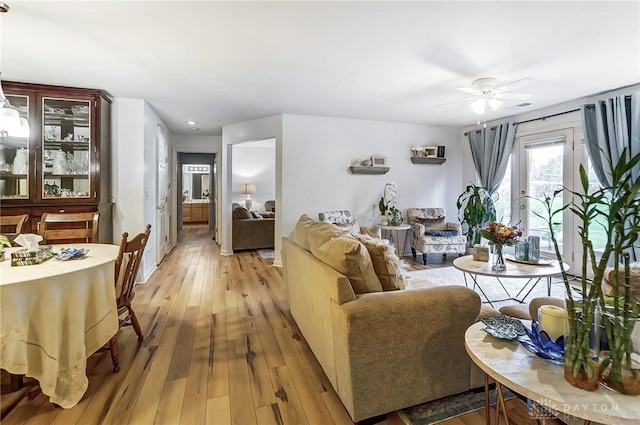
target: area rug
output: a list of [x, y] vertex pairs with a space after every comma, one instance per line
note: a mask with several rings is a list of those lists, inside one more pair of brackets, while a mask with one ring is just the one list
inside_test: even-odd
[[275, 253], [274, 249], [257, 249], [257, 252], [261, 259], [266, 260], [275, 259]]
[[[470, 391], [425, 403], [397, 411], [405, 423], [409, 425], [431, 425], [481, 409], [485, 408], [484, 390], [478, 391]], [[505, 401], [516, 396], [507, 389], [503, 387]], [[490, 392], [490, 400], [492, 404], [495, 403], [496, 393], [495, 389]]]
[[[408, 272], [409, 283], [408, 287], [411, 289], [434, 286], [455, 285], [465, 285], [464, 273], [451, 266], [433, 269], [423, 270]], [[486, 295], [490, 300], [500, 300], [508, 297], [503, 288], [501, 287], [496, 278], [487, 276], [477, 276], [477, 280], [480, 286]], [[516, 295], [527, 281], [526, 279], [502, 278], [500, 280], [512, 296]], [[547, 296], [547, 281], [544, 277], [534, 288], [524, 301], [529, 302], [532, 298]], [[551, 296], [560, 298], [564, 298], [565, 289], [561, 279], [554, 277], [552, 280]], [[493, 302], [494, 308], [499, 308], [503, 306], [518, 303], [512, 299], [507, 301]], [[488, 301], [477, 287], [475, 290], [480, 296], [483, 302]], [[470, 288], [473, 288], [473, 282], [467, 274], [467, 283]], [[524, 296], [528, 289], [523, 292], [520, 297]]]

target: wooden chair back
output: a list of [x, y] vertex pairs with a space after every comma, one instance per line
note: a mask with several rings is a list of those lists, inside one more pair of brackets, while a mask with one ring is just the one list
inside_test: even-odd
[[39, 233], [43, 238], [43, 243], [71, 243], [75, 242], [94, 243], [98, 243], [98, 236], [99, 212], [89, 212], [87, 213], [44, 213], [39, 223]]
[[22, 234], [23, 228], [29, 217], [26, 213], [22, 215], [12, 216], [0, 216], [0, 234], [7, 236], [12, 242], [17, 235]]
[[132, 300], [135, 294], [133, 290], [137, 273], [140, 267], [141, 261], [149, 236], [152, 226], [148, 224], [145, 229], [144, 233], [139, 233], [130, 240], [128, 240], [128, 233], [124, 232], [121, 239], [119, 252], [115, 264], [116, 292], [118, 310], [130, 306]]

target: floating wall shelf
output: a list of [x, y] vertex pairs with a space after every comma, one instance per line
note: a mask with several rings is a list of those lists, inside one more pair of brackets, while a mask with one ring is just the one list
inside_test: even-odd
[[446, 158], [434, 157], [418, 157], [412, 156], [411, 158], [411, 162], [415, 164], [443, 164], [446, 160]]
[[353, 174], [385, 174], [389, 171], [390, 167], [385, 167], [363, 166], [350, 166], [349, 171]]

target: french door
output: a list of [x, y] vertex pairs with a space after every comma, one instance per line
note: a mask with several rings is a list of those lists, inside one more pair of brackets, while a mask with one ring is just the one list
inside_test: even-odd
[[[558, 130], [518, 136], [516, 149], [518, 157], [518, 196], [514, 203], [518, 212], [512, 211], [514, 218], [517, 217], [522, 228], [526, 236], [539, 235], [541, 251], [551, 256], [556, 256], [548, 224], [538, 215], [546, 216], [544, 205], [540, 200], [553, 196], [553, 192], [564, 187], [573, 190], [577, 169], [574, 151], [574, 128]], [[574, 240], [577, 240], [573, 217], [568, 209], [554, 217], [553, 230], [565, 262], [574, 267]], [[553, 208], [557, 209], [572, 201], [570, 190], [564, 190], [554, 201]]]

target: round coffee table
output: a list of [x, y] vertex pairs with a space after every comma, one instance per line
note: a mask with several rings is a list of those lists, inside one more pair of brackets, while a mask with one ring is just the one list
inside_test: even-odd
[[[593, 422], [621, 425], [640, 425], [640, 397], [628, 396], [603, 388], [593, 391], [581, 390], [569, 384], [563, 377], [563, 365], [539, 358], [522, 347], [518, 340], [508, 341], [495, 338], [482, 330], [483, 323], [475, 323], [465, 332], [465, 348], [473, 362], [487, 375], [495, 380], [498, 391], [497, 412], [501, 409], [508, 425], [502, 392], [502, 384], [529, 399], [534, 403], [564, 414], [583, 419], [586, 424]], [[485, 386], [486, 420], [489, 425], [488, 380], [485, 376]]]
[[[542, 278], [546, 278], [547, 284], [547, 295], [551, 296], [551, 280], [552, 276], [560, 274], [561, 270], [558, 261], [552, 260], [544, 260], [546, 263], [536, 264], [528, 264], [511, 261], [507, 255], [506, 269], [501, 271], [493, 271], [491, 262], [479, 261], [473, 260], [472, 254], [454, 259], [453, 266], [464, 273], [465, 285], [467, 282], [467, 274], [469, 275], [474, 284], [474, 289], [476, 285], [489, 304], [493, 307], [493, 302], [512, 300], [522, 303], [540, 281]], [[478, 275], [485, 276], [494, 277], [504, 290], [508, 297], [503, 299], [493, 300], [489, 299], [480, 285], [477, 279]], [[523, 286], [515, 296], [511, 295], [502, 282], [500, 278], [512, 278], [527, 279]], [[567, 264], [563, 263], [564, 270], [567, 271], [571, 267]]]

